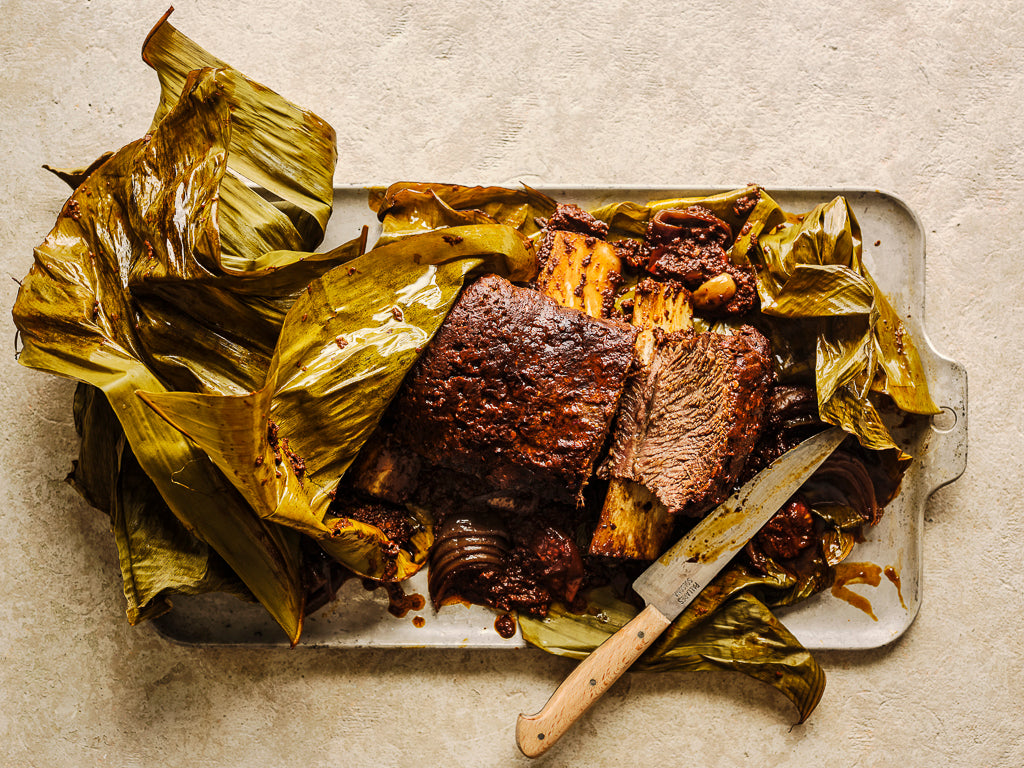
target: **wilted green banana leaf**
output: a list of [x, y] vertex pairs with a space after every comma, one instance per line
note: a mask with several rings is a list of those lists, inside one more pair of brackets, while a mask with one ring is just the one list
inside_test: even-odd
[[230, 102], [214, 71], [207, 70], [190, 79], [182, 99], [148, 137], [124, 147], [89, 176], [67, 202], [53, 230], [35, 252], [36, 262], [22, 285], [13, 314], [25, 345], [20, 359], [22, 364], [89, 383], [105, 392], [144, 471], [154, 480], [163, 498], [185, 527], [218, 551], [294, 640], [300, 632], [303, 595], [295, 543], [278, 528], [258, 519], [204, 455], [158, 417], [135, 395], [136, 390], [161, 391], [165, 386], [151, 370], [135, 326], [137, 305], [132, 293], [149, 279], [148, 266], [165, 273], [189, 264], [172, 256], [193, 251], [213, 255], [217, 245], [215, 193], [224, 168]]
[[[825, 684], [824, 672], [811, 655], [774, 616], [762, 602], [750, 594], [742, 593], [723, 602], [718, 609], [691, 624], [686, 631], [675, 633], [669, 642], [662, 642], [643, 656], [633, 668], [640, 670], [733, 670], [762, 681], [782, 692], [797, 708], [801, 722], [807, 718], [820, 700]], [[635, 616], [637, 610], [605, 593], [596, 596], [592, 607], [582, 614], [570, 613], [557, 603], [543, 620], [520, 616], [520, 626], [527, 641], [557, 655], [582, 659]]]
[[43, 167], [64, 181], [73, 189], [77, 188], [91, 173], [112, 157], [114, 153], [109, 151], [104, 153], [90, 164], [83, 168], [59, 168], [44, 164]]
[[[184, 526], [218, 550], [295, 641], [300, 631], [303, 595], [296, 535], [259, 520], [207, 459], [140, 401], [135, 390], [161, 391], [167, 386], [213, 392], [248, 391], [262, 382], [286, 310], [307, 281], [364, 250], [359, 242], [322, 256], [308, 253], [320, 240], [330, 207], [335, 154], [333, 129], [232, 70], [207, 68], [223, 64], [166, 24], [166, 15], [147, 40], [143, 57], [156, 68], [162, 84], [161, 104], [148, 136], [80, 171], [56, 172], [74, 185], [85, 180], [65, 207], [57, 226], [37, 252], [37, 261], [19, 296], [14, 315], [26, 345], [21, 362], [100, 386], [114, 406], [136, 455]], [[241, 179], [263, 186], [259, 194]]]
[[227, 395], [147, 392], [143, 396], [153, 408], [203, 449], [235, 485], [261, 517], [292, 527], [316, 539], [327, 552], [359, 574], [381, 579], [403, 580], [422, 566], [429, 540], [413, 540], [414, 551], [387, 552], [389, 540], [376, 528], [354, 520], [326, 516], [337, 483], [379, 421], [409, 368], [436, 332], [470, 273], [496, 272], [519, 282], [532, 278], [537, 266], [531, 244], [515, 230], [500, 224], [451, 228], [412, 236], [375, 249], [323, 275], [305, 289], [287, 314], [264, 387], [248, 395]]
[[167, 506], [153, 482], [143, 471], [131, 451], [119, 422], [103, 393], [91, 386], [80, 384], [76, 391], [74, 409], [76, 428], [81, 438], [80, 455], [67, 479], [92, 505], [108, 514], [118, 551], [127, 606], [126, 613], [131, 625], [158, 616], [171, 609], [170, 597], [177, 594], [197, 594], [216, 591], [228, 591], [250, 599], [249, 593], [218, 556], [184, 527]]
[[[225, 270], [241, 272], [264, 269], [277, 250], [310, 251], [321, 241], [333, 200], [333, 174], [337, 158], [335, 130], [313, 113], [303, 110], [274, 92], [234, 71], [230, 66], [201, 48], [167, 22], [169, 10], [148, 35], [142, 50], [142, 59], [156, 70], [161, 84], [161, 100], [153, 121], [154, 129], [176, 103], [190, 72], [208, 67], [223, 70], [222, 79], [230, 81], [232, 109], [227, 161], [228, 170], [218, 204], [231, 215], [222, 216], [222, 230], [230, 230], [231, 237], [225, 237], [219, 259]], [[283, 201], [275, 205], [242, 182], [243, 178], [263, 189], [271, 199]]]
[[865, 447], [879, 449], [896, 448], [869, 393], [876, 391], [888, 393], [899, 408], [908, 412], [925, 414], [938, 412], [929, 394], [921, 362], [912, 338], [862, 264], [860, 228], [844, 199], [838, 198], [807, 213], [800, 223], [760, 236], [755, 256], [762, 267], [757, 273], [763, 313], [792, 317], [821, 317], [818, 333], [817, 384], [821, 417], [856, 433]]
[[385, 190], [373, 190], [369, 202], [371, 208], [382, 222], [382, 234], [378, 244], [383, 244], [405, 236], [447, 227], [481, 224], [502, 224], [515, 228], [529, 237], [540, 232], [535, 219], [549, 217], [557, 205], [553, 199], [526, 186], [521, 189], [511, 189], [499, 187], [472, 187], [449, 184], [401, 182], [391, 185]]

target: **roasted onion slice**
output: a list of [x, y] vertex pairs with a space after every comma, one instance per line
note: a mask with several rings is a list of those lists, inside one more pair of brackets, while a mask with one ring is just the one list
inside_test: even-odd
[[881, 519], [882, 509], [877, 502], [874, 484], [866, 466], [856, 455], [840, 449], [827, 459], [806, 484], [804, 490], [812, 502], [835, 502], [845, 504], [856, 510], [868, 525], [876, 525]]
[[447, 598], [458, 594], [459, 586], [471, 580], [486, 569], [503, 569], [504, 559], [510, 549], [509, 536], [502, 522], [493, 514], [485, 512], [463, 512], [447, 517], [435, 530], [435, 539], [429, 562], [428, 590], [435, 609], [441, 606]]
[[703, 207], [695, 205], [685, 209], [666, 209], [657, 211], [651, 218], [648, 239], [655, 244], [668, 243], [686, 236], [691, 236], [723, 245], [732, 241], [732, 231], [728, 224]]

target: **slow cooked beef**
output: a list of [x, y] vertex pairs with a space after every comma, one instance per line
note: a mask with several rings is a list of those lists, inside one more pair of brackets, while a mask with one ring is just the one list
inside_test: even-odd
[[768, 388], [773, 376], [768, 340], [753, 328], [746, 325], [733, 336], [714, 333], [692, 334], [667, 339], [658, 349], [653, 363], [627, 386], [616, 425], [610, 454], [601, 474], [636, 481], [653, 493], [674, 514], [700, 515], [725, 499], [742, 472], [743, 466], [760, 433]]
[[594, 319], [577, 310], [563, 308], [537, 291], [516, 287], [502, 278], [489, 274], [466, 288], [431, 344], [410, 373], [390, 410], [386, 427], [393, 439], [424, 457], [428, 463], [479, 477], [492, 489], [529, 488], [542, 496], [569, 501], [578, 500], [604, 444], [633, 360], [634, 329], [619, 322]]

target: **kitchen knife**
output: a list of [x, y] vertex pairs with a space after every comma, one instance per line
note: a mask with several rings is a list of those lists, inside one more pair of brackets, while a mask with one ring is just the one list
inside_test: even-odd
[[636, 579], [632, 587], [645, 600], [646, 608], [581, 662], [556, 690], [542, 709], [534, 715], [521, 714], [517, 720], [516, 737], [519, 748], [528, 757], [540, 756], [595, 702], [664, 631], [667, 627], [814, 472], [847, 436], [840, 428], [832, 427], [804, 441], [773, 462], [707, 516]]

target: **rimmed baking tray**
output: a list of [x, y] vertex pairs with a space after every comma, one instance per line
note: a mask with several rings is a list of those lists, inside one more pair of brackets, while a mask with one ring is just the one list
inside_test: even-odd
[[[899, 496], [887, 507], [882, 523], [871, 529], [849, 558], [880, 578], [877, 585], [850, 582], [845, 599], [826, 591], [778, 614], [786, 625], [808, 649], [862, 649], [883, 646], [900, 636], [912, 623], [922, 603], [922, 540], [925, 503], [934, 490], [958, 478], [965, 468], [967, 444], [967, 377], [964, 367], [936, 352], [925, 331], [925, 234], [915, 213], [898, 198], [877, 189], [769, 189], [783, 209], [802, 213], [839, 195], [845, 196], [861, 225], [866, 266], [916, 339], [933, 396], [943, 412], [934, 418], [910, 418], [894, 434], [915, 460], [903, 481]], [[306, 619], [301, 645], [325, 647], [402, 647], [527, 648], [521, 637], [501, 638], [494, 627], [495, 613], [477, 606], [449, 605], [435, 613], [429, 605], [398, 618], [387, 611], [389, 602], [382, 590], [368, 591], [355, 578], [343, 584], [337, 600]], [[153, 622], [160, 633], [174, 641], [192, 644], [287, 645], [287, 639], [262, 608], [223, 594], [174, 598], [174, 610]], [[539, 189], [555, 199], [589, 208], [620, 200], [646, 201], [713, 194], [730, 188], [606, 188], [565, 187]], [[354, 238], [365, 224], [373, 244], [381, 227], [367, 205], [368, 189], [362, 187], [337, 187], [334, 210], [324, 241], [328, 247]], [[419, 574], [404, 585], [406, 593], [427, 596], [425, 575]]]

